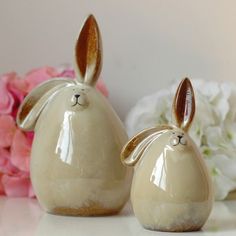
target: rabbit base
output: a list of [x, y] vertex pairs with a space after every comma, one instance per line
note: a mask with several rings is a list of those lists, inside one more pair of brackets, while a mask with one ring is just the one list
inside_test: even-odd
[[152, 228], [148, 226], [143, 225], [144, 228], [148, 230], [158, 231], [165, 232], [192, 232], [201, 230], [202, 226], [203, 225], [195, 225], [187, 224], [181, 227], [179, 227], [167, 228], [169, 229], [165, 228]]
[[86, 206], [78, 208], [61, 207], [57, 207], [50, 211], [48, 211], [48, 213], [57, 215], [74, 216], [99, 216], [114, 215], [118, 213], [122, 208], [123, 207], [115, 208], [105, 208], [100, 205], [101, 204], [95, 203], [91, 203], [90, 206]]
[[210, 209], [211, 209], [210, 205], [207, 201], [203, 202], [181, 203], [164, 203], [153, 202], [150, 204], [151, 201], [137, 201], [137, 199], [133, 202], [131, 197], [133, 205], [134, 212], [137, 217], [139, 221], [143, 226], [145, 228], [151, 230], [170, 232], [181, 232], [196, 231], [200, 230], [206, 221], [210, 213]]

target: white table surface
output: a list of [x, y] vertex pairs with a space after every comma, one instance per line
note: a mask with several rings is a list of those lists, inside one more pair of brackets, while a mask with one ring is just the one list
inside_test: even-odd
[[200, 235], [209, 236], [236, 236], [236, 201], [216, 202], [210, 217], [202, 230], [203, 231], [188, 233], [167, 233], [151, 231], [143, 229], [133, 214], [130, 205], [128, 204], [119, 215], [106, 217], [68, 217], [51, 215], [43, 212], [38, 204], [37, 199], [13, 198], [0, 197], [0, 236], [26, 236], [30, 235], [43, 236], [51, 236], [55, 235], [60, 236], [81, 236], [85, 236], [100, 235], [104, 236], [109, 235], [115, 236], [117, 235], [121, 236], [132, 235], [137, 236], [141, 235], [145, 236], [154, 235], [162, 235], [166, 236], [171, 235], [176, 235], [180, 236], [185, 235], [192, 235], [196, 236]]

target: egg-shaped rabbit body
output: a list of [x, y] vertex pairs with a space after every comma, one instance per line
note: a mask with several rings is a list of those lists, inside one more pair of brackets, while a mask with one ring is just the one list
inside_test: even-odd
[[190, 81], [186, 78], [180, 84], [177, 90], [173, 105], [173, 115], [175, 125], [167, 125], [150, 128], [143, 131], [134, 136], [124, 147], [121, 154], [121, 158], [124, 164], [130, 166], [134, 166], [134, 175], [131, 190], [131, 200], [134, 212], [140, 222], [145, 228], [153, 230], [177, 232], [200, 230], [208, 218], [212, 208], [213, 200], [213, 196], [212, 183], [205, 163], [202, 156], [197, 147], [187, 132], [193, 119], [195, 111], [195, 102], [193, 89]]
[[76, 44], [75, 52], [76, 66], [76, 80], [61, 78], [56, 78], [48, 81], [35, 88], [24, 100], [18, 112], [17, 123], [24, 130], [34, 130], [35, 134], [31, 154], [31, 177], [36, 196], [43, 207], [50, 213], [66, 215], [80, 215], [84, 216], [113, 214], [118, 212], [128, 200], [132, 175], [132, 171], [123, 166], [119, 158], [120, 152], [127, 139], [127, 135], [120, 120], [105, 97], [94, 88], [101, 70], [102, 52], [100, 33], [96, 21], [92, 15], [87, 18]]
[[[158, 135], [146, 149], [142, 157], [135, 166], [135, 172], [132, 185], [131, 194], [131, 200], [135, 214], [144, 227], [151, 229], [157, 229], [163, 231], [190, 231], [200, 229], [208, 217], [210, 213], [212, 205], [212, 190], [208, 180], [209, 179], [208, 172], [201, 156], [195, 145], [189, 137], [187, 137], [188, 143], [184, 145], [173, 146], [170, 142], [171, 138], [174, 134], [174, 130], [166, 130], [159, 137]], [[189, 136], [185, 132], [184, 136]]]
[[[49, 212], [61, 214], [80, 214], [84, 215], [91, 214], [111, 214], [119, 211], [127, 200], [129, 195], [129, 185], [131, 174], [122, 164], [119, 159], [119, 154], [122, 147], [127, 140], [127, 136], [123, 127], [113, 110], [102, 95], [93, 88], [89, 88], [85, 91], [89, 105], [85, 108], [78, 105], [72, 107], [69, 103], [73, 100], [73, 87], [61, 89], [46, 106], [42, 112], [37, 122], [35, 129], [35, 137], [32, 149], [31, 170], [31, 175], [34, 188], [37, 196], [40, 202]], [[77, 95], [81, 91], [76, 91]], [[78, 90], [76, 85], [75, 90]]]

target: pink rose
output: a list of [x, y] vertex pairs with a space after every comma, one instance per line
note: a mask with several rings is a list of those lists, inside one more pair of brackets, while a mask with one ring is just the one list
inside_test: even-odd
[[0, 114], [10, 114], [15, 118], [20, 104], [23, 100], [25, 96], [27, 94], [28, 86], [28, 82], [22, 79], [14, 72], [3, 75], [0, 79], [0, 83], [5, 84], [5, 94], [9, 97], [11, 102], [9, 107], [10, 107], [7, 112], [3, 113], [3, 108], [2, 110], [0, 106]]
[[1, 180], [3, 175], [4, 174], [0, 173], [0, 195], [2, 195], [6, 192], [4, 192], [4, 187]]
[[102, 81], [104, 80], [99, 79], [96, 85], [96, 88], [106, 97], [108, 97], [109, 94], [106, 86], [104, 82]]
[[11, 93], [13, 96], [15, 98], [21, 102], [22, 102], [27, 93], [28, 88], [28, 84], [27, 81], [21, 78], [14, 72], [6, 74], [2, 77], [2, 80], [6, 82], [8, 91], [11, 92]]
[[17, 176], [3, 175], [2, 178], [2, 184], [6, 195], [10, 197], [33, 197], [32, 188], [30, 178], [29, 176], [22, 174]]
[[14, 166], [12, 164], [10, 160], [10, 152], [6, 149], [0, 148], [0, 173], [3, 174], [9, 175], [13, 175], [19, 172], [17, 168]]
[[40, 69], [35, 69], [26, 74], [25, 80], [27, 81], [29, 85], [28, 88], [27, 92], [29, 92], [35, 87], [41, 83], [50, 79], [58, 76], [58, 73], [56, 69], [55, 68], [46, 66], [47, 67], [38, 68]]
[[32, 189], [32, 186], [30, 181], [29, 172], [22, 171], [20, 170], [11, 163], [11, 157], [9, 151], [5, 149], [0, 149], [0, 194], [5, 194], [10, 197], [34, 197], [34, 193]]
[[18, 129], [17, 129], [14, 136], [11, 149], [11, 160], [12, 164], [18, 168], [19, 170], [28, 172], [29, 170], [30, 155], [31, 151], [32, 142], [32, 138], [28, 136], [28, 138], [24, 132]]
[[12, 110], [14, 103], [14, 99], [12, 95], [8, 90], [7, 88], [7, 84], [4, 80], [0, 78], [0, 93], [1, 97], [0, 102], [0, 114], [9, 114], [13, 111]]
[[65, 77], [74, 79], [75, 78], [75, 74], [74, 70], [70, 69], [64, 69], [66, 70], [62, 70], [64, 71], [57, 76], [60, 77]]
[[16, 129], [16, 128], [15, 122], [12, 116], [8, 115], [0, 115], [0, 148], [6, 148], [11, 146]]

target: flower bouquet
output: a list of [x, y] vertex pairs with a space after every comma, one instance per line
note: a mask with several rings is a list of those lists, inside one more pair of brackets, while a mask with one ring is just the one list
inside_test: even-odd
[[[73, 70], [65, 67], [61, 68], [43, 67], [44, 68], [35, 69], [31, 71], [24, 76], [20, 76], [16, 73], [13, 72], [0, 76], [0, 93], [1, 97], [0, 102], [0, 195], [5, 195], [11, 197], [35, 197], [34, 192], [31, 185], [29, 168], [31, 147], [34, 134], [33, 132], [22, 132], [16, 125], [16, 117], [18, 109], [25, 96], [34, 88], [41, 83], [47, 80], [57, 77], [62, 77], [74, 79], [75, 75]], [[96, 87], [107, 97], [109, 95], [105, 85], [102, 80], [99, 80]]]

